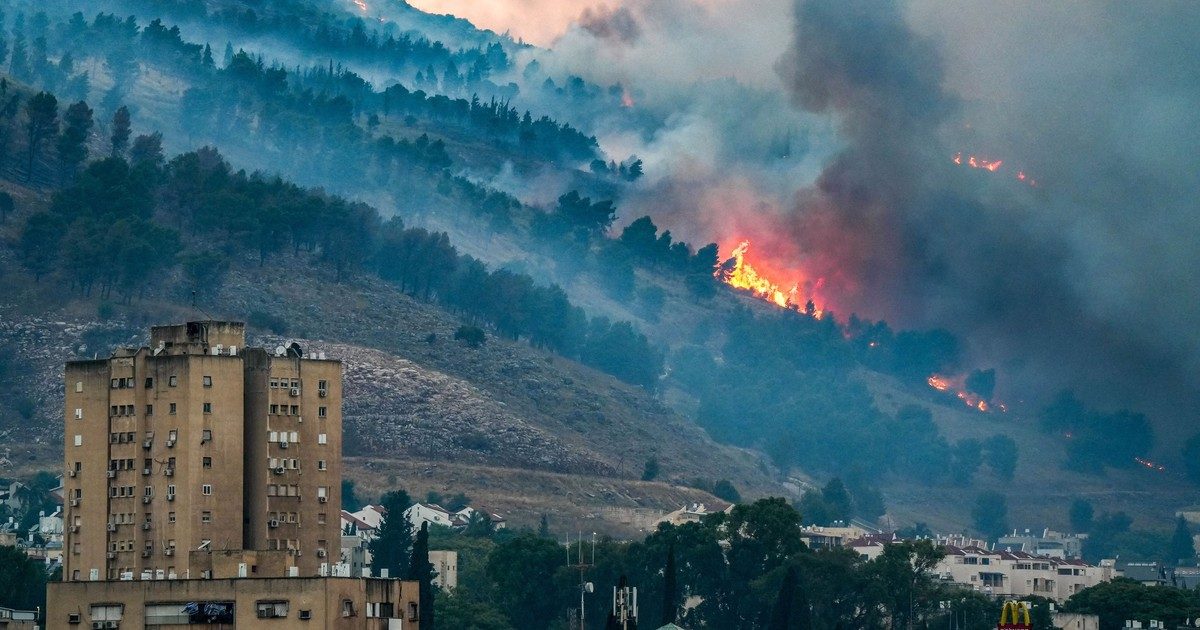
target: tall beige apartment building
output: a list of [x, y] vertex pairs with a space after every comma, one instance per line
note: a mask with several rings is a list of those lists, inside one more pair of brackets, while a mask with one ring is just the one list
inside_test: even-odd
[[197, 320], [180, 325], [152, 327], [149, 347], [117, 349], [110, 358], [70, 362], [66, 366], [64, 517], [64, 581], [193, 579], [212, 578], [210, 564], [190, 565], [207, 550], [288, 551], [298, 576], [318, 576], [323, 565], [337, 562], [340, 542], [340, 494], [342, 427], [342, 367], [339, 361], [305, 355], [301, 347], [246, 348], [243, 323]]

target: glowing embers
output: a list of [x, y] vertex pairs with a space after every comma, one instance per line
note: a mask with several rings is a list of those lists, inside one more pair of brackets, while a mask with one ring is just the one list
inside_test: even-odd
[[788, 288], [769, 279], [745, 259], [750, 246], [750, 241], [741, 241], [733, 251], [730, 258], [720, 265], [714, 275], [720, 280], [732, 287], [750, 292], [756, 297], [774, 304], [779, 307], [803, 312], [819, 319], [824, 311], [817, 307], [813, 300], [812, 291], [823, 283], [822, 279], [812, 284], [810, 289], [802, 294], [799, 288], [802, 283], [796, 282]]
[[[965, 156], [962, 152], [957, 152], [951, 158], [953, 163], [960, 166], [966, 166], [973, 169], [985, 170], [991, 172], [999, 172], [1004, 164], [1004, 160], [993, 160], [978, 156], [969, 154]], [[1036, 180], [1031, 177], [1023, 170], [1018, 170], [1015, 177], [1018, 181], [1034, 187], [1038, 185]]]
[[952, 394], [960, 400], [967, 406], [982, 412], [1007, 412], [1007, 406], [1003, 403], [998, 401], [985, 399], [981, 396], [964, 388], [964, 377], [951, 377], [938, 374], [933, 374], [927, 378], [928, 385], [937, 391]]

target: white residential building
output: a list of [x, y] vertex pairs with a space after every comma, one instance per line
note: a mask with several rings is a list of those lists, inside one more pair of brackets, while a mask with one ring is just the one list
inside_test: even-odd
[[430, 503], [416, 503], [405, 511], [404, 515], [415, 529], [419, 529], [422, 525], [427, 523], [431, 527], [437, 525], [448, 527], [455, 527], [458, 515], [436, 504]]
[[1017, 599], [1029, 596], [1041, 596], [1061, 602], [1086, 588], [1111, 580], [1116, 575], [1110, 565], [1092, 566], [1080, 560], [1037, 556], [1018, 551], [990, 550], [980, 547], [960, 547], [947, 545], [942, 547], [947, 555], [932, 569], [941, 579], [954, 582], [991, 596]]

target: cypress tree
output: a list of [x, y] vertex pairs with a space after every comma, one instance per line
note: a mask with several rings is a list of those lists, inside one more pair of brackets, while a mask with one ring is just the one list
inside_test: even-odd
[[798, 578], [795, 567], [788, 567], [772, 612], [768, 630], [811, 630], [811, 615], [807, 600], [798, 584]]
[[662, 616], [660, 625], [674, 624], [677, 619], [678, 604], [674, 544], [669, 545], [664, 571], [664, 583]]
[[407, 579], [411, 581], [417, 581], [419, 585], [419, 630], [434, 630], [434, 597], [432, 581], [433, 575], [433, 568], [429, 560], [428, 535], [428, 522], [423, 522], [421, 527], [412, 546], [412, 552]]

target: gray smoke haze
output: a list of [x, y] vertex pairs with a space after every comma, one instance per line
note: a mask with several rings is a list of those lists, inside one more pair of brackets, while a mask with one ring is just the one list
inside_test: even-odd
[[[978, 359], [999, 362], [1014, 381], [1010, 390], [1042, 393], [1068, 385], [1103, 405], [1129, 405], [1150, 412], [1168, 438], [1193, 431], [1200, 349], [1198, 288], [1200, 215], [1195, 193], [1200, 175], [1200, 82], [1199, 5], [1192, 3], [1044, 5], [1029, 3], [955, 3], [951, 12], [944, 3], [877, 0], [801, 0], [795, 4], [795, 39], [778, 68], [798, 108], [832, 115], [846, 144], [812, 186], [801, 189], [783, 226], [804, 251], [822, 252], [833, 241], [840, 252], [813, 258], [857, 277], [859, 285], [839, 306], [909, 325], [943, 325], [965, 336]], [[957, 167], [948, 160], [955, 151], [984, 154], [1012, 165], [996, 173]], [[1034, 189], [1011, 178], [1019, 166], [1040, 182]]]

